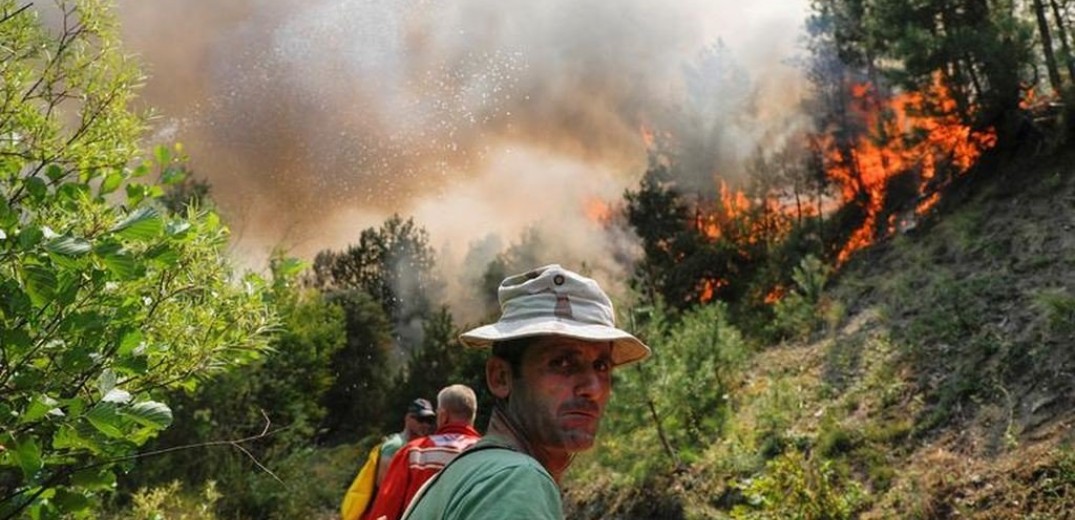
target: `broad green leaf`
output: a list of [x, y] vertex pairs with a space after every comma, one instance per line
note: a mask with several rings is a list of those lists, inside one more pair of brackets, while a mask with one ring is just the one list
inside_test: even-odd
[[105, 368], [100, 374], [97, 379], [97, 384], [98, 390], [103, 394], [107, 394], [116, 387], [117, 377], [113, 370], [109, 368]]
[[163, 229], [163, 222], [158, 211], [154, 208], [147, 206], [134, 211], [114, 227], [111, 231], [124, 238], [146, 240], [151, 239], [159, 235]]
[[138, 330], [128, 330], [121, 337], [117, 351], [117, 355], [123, 357], [131, 355], [135, 348], [142, 344], [144, 340], [142, 333]]
[[59, 402], [45, 395], [42, 395], [37, 398], [33, 399], [23, 414], [19, 419], [20, 424], [24, 424], [36, 421], [48, 415], [59, 416], [64, 416], [63, 412], [58, 408]]
[[48, 251], [62, 255], [71, 256], [80, 256], [85, 254], [92, 250], [91, 244], [85, 239], [68, 236], [63, 236], [48, 242], [45, 247]]
[[76, 398], [65, 399], [61, 401], [61, 406], [69, 411], [70, 415], [77, 416], [82, 414], [86, 407], [86, 402], [84, 398], [80, 397], [74, 397]]
[[[73, 304], [79, 294], [82, 287], [78, 276], [69, 271], [59, 282], [56, 299], [62, 306], [67, 306]], [[60, 257], [64, 259], [54, 263], [61, 268], [73, 270], [77, 269], [77, 265], [73, 266], [69, 264], [77, 264], [77, 260], [67, 257]]]
[[29, 333], [22, 329], [9, 329], [0, 332], [0, 340], [6, 353], [11, 354], [18, 354], [31, 345], [32, 341]]
[[125, 374], [138, 375], [142, 375], [146, 373], [149, 367], [146, 356], [140, 355], [133, 355], [135, 356], [121, 357], [114, 361], [114, 365], [115, 369]]
[[40, 200], [47, 194], [47, 185], [45, 181], [38, 177], [30, 177], [24, 180], [24, 185], [26, 188], [28, 193], [35, 199]]
[[134, 278], [138, 273], [138, 265], [135, 259], [129, 255], [121, 252], [116, 252], [110, 254], [100, 255], [102, 261], [107, 269], [115, 276], [121, 279], [128, 280]]
[[126, 191], [128, 202], [132, 206], [140, 204], [147, 196], [148, 189], [144, 184], [136, 183], [128, 183], [126, 186]]
[[154, 427], [140, 427], [128, 433], [127, 439], [139, 446], [144, 444], [151, 439], [157, 436], [161, 429]]
[[[12, 316], [28, 316], [32, 309], [32, 302], [17, 280], [5, 280], [0, 283], [0, 294], [4, 295], [0, 299], [0, 312]], [[5, 337], [6, 330], [0, 327], [0, 340], [4, 340], [4, 347], [9, 349], [13, 339]]]
[[91, 501], [85, 495], [66, 489], [58, 489], [54, 498], [50, 501], [55, 504], [61, 513], [65, 513], [69, 514], [82, 512], [88, 510], [91, 506]]
[[53, 299], [57, 290], [58, 282], [52, 270], [40, 265], [27, 265], [23, 267], [23, 275], [27, 294], [29, 295], [33, 304], [38, 307], [42, 307]]
[[[72, 256], [50, 251], [48, 253], [53, 268], [58, 275], [66, 279], [67, 285], [71, 285], [74, 280], [74, 273], [80, 271], [83, 264], [83, 258], [80, 256]], [[61, 279], [61, 285], [65, 285], [62, 282], [65, 281]], [[67, 274], [67, 276], [62, 275]]]
[[60, 365], [64, 371], [79, 371], [88, 368], [94, 364], [93, 355], [90, 348], [82, 345], [72, 345], [62, 351], [60, 358]]
[[172, 423], [173, 417], [172, 412], [168, 406], [163, 403], [152, 401], [143, 401], [123, 410], [123, 413], [142, 425], [158, 429], [163, 429], [168, 427]]
[[145, 163], [141, 163], [134, 168], [131, 172], [131, 177], [135, 178], [139, 178], [144, 176], [148, 174], [150, 170], [149, 166]]
[[145, 257], [163, 266], [173, 266], [179, 261], [180, 257], [179, 253], [173, 248], [166, 244], [159, 244], [151, 248], [144, 253]]
[[109, 437], [116, 438], [122, 438], [124, 434], [120, 427], [122, 423], [122, 419], [116, 409], [117, 407], [115, 403], [102, 402], [95, 406], [84, 416], [94, 428]]
[[39, 244], [44, 237], [44, 232], [38, 226], [30, 226], [19, 230], [19, 246], [25, 250], [30, 250]]
[[71, 484], [91, 491], [108, 490], [115, 488], [116, 480], [115, 474], [112, 470], [105, 468], [91, 468], [75, 472], [71, 478]]
[[46, 168], [45, 173], [48, 178], [54, 182], [60, 179], [66, 175], [62, 168], [55, 164], [51, 164]]
[[40, 448], [32, 437], [24, 437], [15, 440], [12, 452], [16, 462], [23, 471], [25, 478], [30, 479], [43, 467]]
[[64, 425], [53, 435], [52, 447], [59, 450], [68, 449], [83, 450], [87, 450], [95, 454], [99, 454], [103, 452], [104, 446], [95, 438], [91, 431], [86, 431], [87, 427], [78, 428], [68, 425]]
[[117, 190], [124, 180], [123, 174], [119, 171], [113, 171], [104, 176], [99, 189], [99, 195], [107, 195]]

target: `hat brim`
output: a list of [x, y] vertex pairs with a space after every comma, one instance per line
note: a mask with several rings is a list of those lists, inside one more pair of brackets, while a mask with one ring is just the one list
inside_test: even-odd
[[615, 367], [643, 360], [651, 354], [650, 348], [631, 334], [616, 328], [598, 324], [585, 324], [563, 319], [551, 320], [545, 317], [508, 323], [498, 322], [473, 329], [460, 335], [460, 339], [465, 346], [476, 348], [489, 348], [495, 342], [538, 336], [553, 335], [588, 341], [608, 341], [612, 343], [612, 362]]

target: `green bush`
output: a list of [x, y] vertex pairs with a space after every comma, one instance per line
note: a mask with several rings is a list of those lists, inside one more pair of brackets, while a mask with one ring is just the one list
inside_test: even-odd
[[207, 482], [200, 493], [194, 494], [184, 490], [180, 482], [174, 481], [163, 486], [139, 489], [131, 498], [130, 507], [104, 517], [105, 520], [218, 520], [215, 512], [216, 504], [221, 496], [214, 481]]
[[834, 520], [852, 518], [866, 497], [861, 485], [840, 473], [834, 461], [807, 457], [800, 450], [791, 450], [768, 462], [762, 475], [746, 481], [742, 487], [748, 503], [735, 506], [732, 512], [733, 519], [765, 519]]
[[807, 337], [829, 317], [820, 312], [821, 293], [832, 271], [831, 267], [825, 264], [814, 255], [807, 255], [793, 271], [792, 278], [796, 284], [794, 289], [774, 305], [774, 319], [771, 326], [776, 337], [799, 339]]
[[721, 302], [698, 307], [684, 315], [678, 323], [666, 322], [664, 310], [659, 307], [645, 314], [649, 319], [639, 333], [653, 348], [654, 354], [650, 360], [615, 373], [614, 391], [601, 436], [602, 447], [596, 455], [602, 471], [608, 471], [618, 479], [641, 483], [651, 472], [672, 469], [698, 459], [722, 433], [729, 413], [730, 393], [737, 383], [741, 368], [750, 354], [750, 349], [739, 331], [728, 322], [726, 306]]
[[330, 448], [301, 448], [289, 453], [282, 453], [264, 462], [274, 471], [272, 475], [262, 471], [249, 471], [244, 481], [236, 481], [236, 489], [245, 495], [240, 508], [229, 508], [229, 516], [278, 520], [305, 518], [337, 518], [338, 508], [349, 485], [360, 467], [374, 439], [354, 445], [348, 444]]

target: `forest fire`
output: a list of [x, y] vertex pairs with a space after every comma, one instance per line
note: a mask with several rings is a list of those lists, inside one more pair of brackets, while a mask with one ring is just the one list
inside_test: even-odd
[[735, 237], [750, 245], [764, 240], [778, 238], [789, 230], [788, 219], [783, 217], [791, 216], [794, 208], [784, 206], [777, 200], [752, 201], [743, 190], [730, 188], [724, 180], [719, 181], [719, 201], [708, 210], [698, 209], [695, 216], [694, 227], [711, 240], [716, 240], [725, 236], [728, 231], [726, 227], [733, 223], [737, 226], [746, 225], [745, 230], [737, 227], [737, 231], [745, 231], [741, 237]]
[[839, 143], [831, 132], [820, 137], [826, 176], [839, 185], [844, 203], [860, 203], [865, 213], [862, 223], [850, 236], [838, 255], [838, 264], [845, 263], [853, 252], [873, 243], [877, 235], [893, 233], [897, 217], [893, 213], [886, 222], [882, 222], [887, 190], [891, 180], [900, 175], [916, 172], [918, 201], [914, 210], [917, 215], [924, 214], [940, 200], [940, 190], [948, 183], [949, 177], [939, 178], [938, 173], [952, 172], [957, 176], [971, 168], [983, 152], [995, 144], [996, 136], [994, 131], [975, 131], [959, 119], [955, 100], [938, 75], [933, 84], [923, 92], [902, 93], [885, 100], [868, 82], [852, 85], [850, 109], [853, 117], [859, 118], [865, 130], [850, 142]]
[[596, 197], [589, 197], [583, 203], [583, 212], [586, 218], [591, 222], [603, 225], [611, 222], [615, 210], [609, 202]]
[[710, 302], [714, 298], [716, 291], [728, 285], [727, 281], [722, 279], [708, 278], [704, 278], [699, 281], [698, 292], [699, 295], [698, 300], [702, 304]]

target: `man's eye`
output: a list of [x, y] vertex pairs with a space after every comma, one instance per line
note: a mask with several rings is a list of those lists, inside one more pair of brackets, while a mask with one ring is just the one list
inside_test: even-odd
[[612, 367], [610, 361], [606, 360], [597, 360], [594, 364], [594, 369], [599, 372], [606, 372], [610, 371]]

